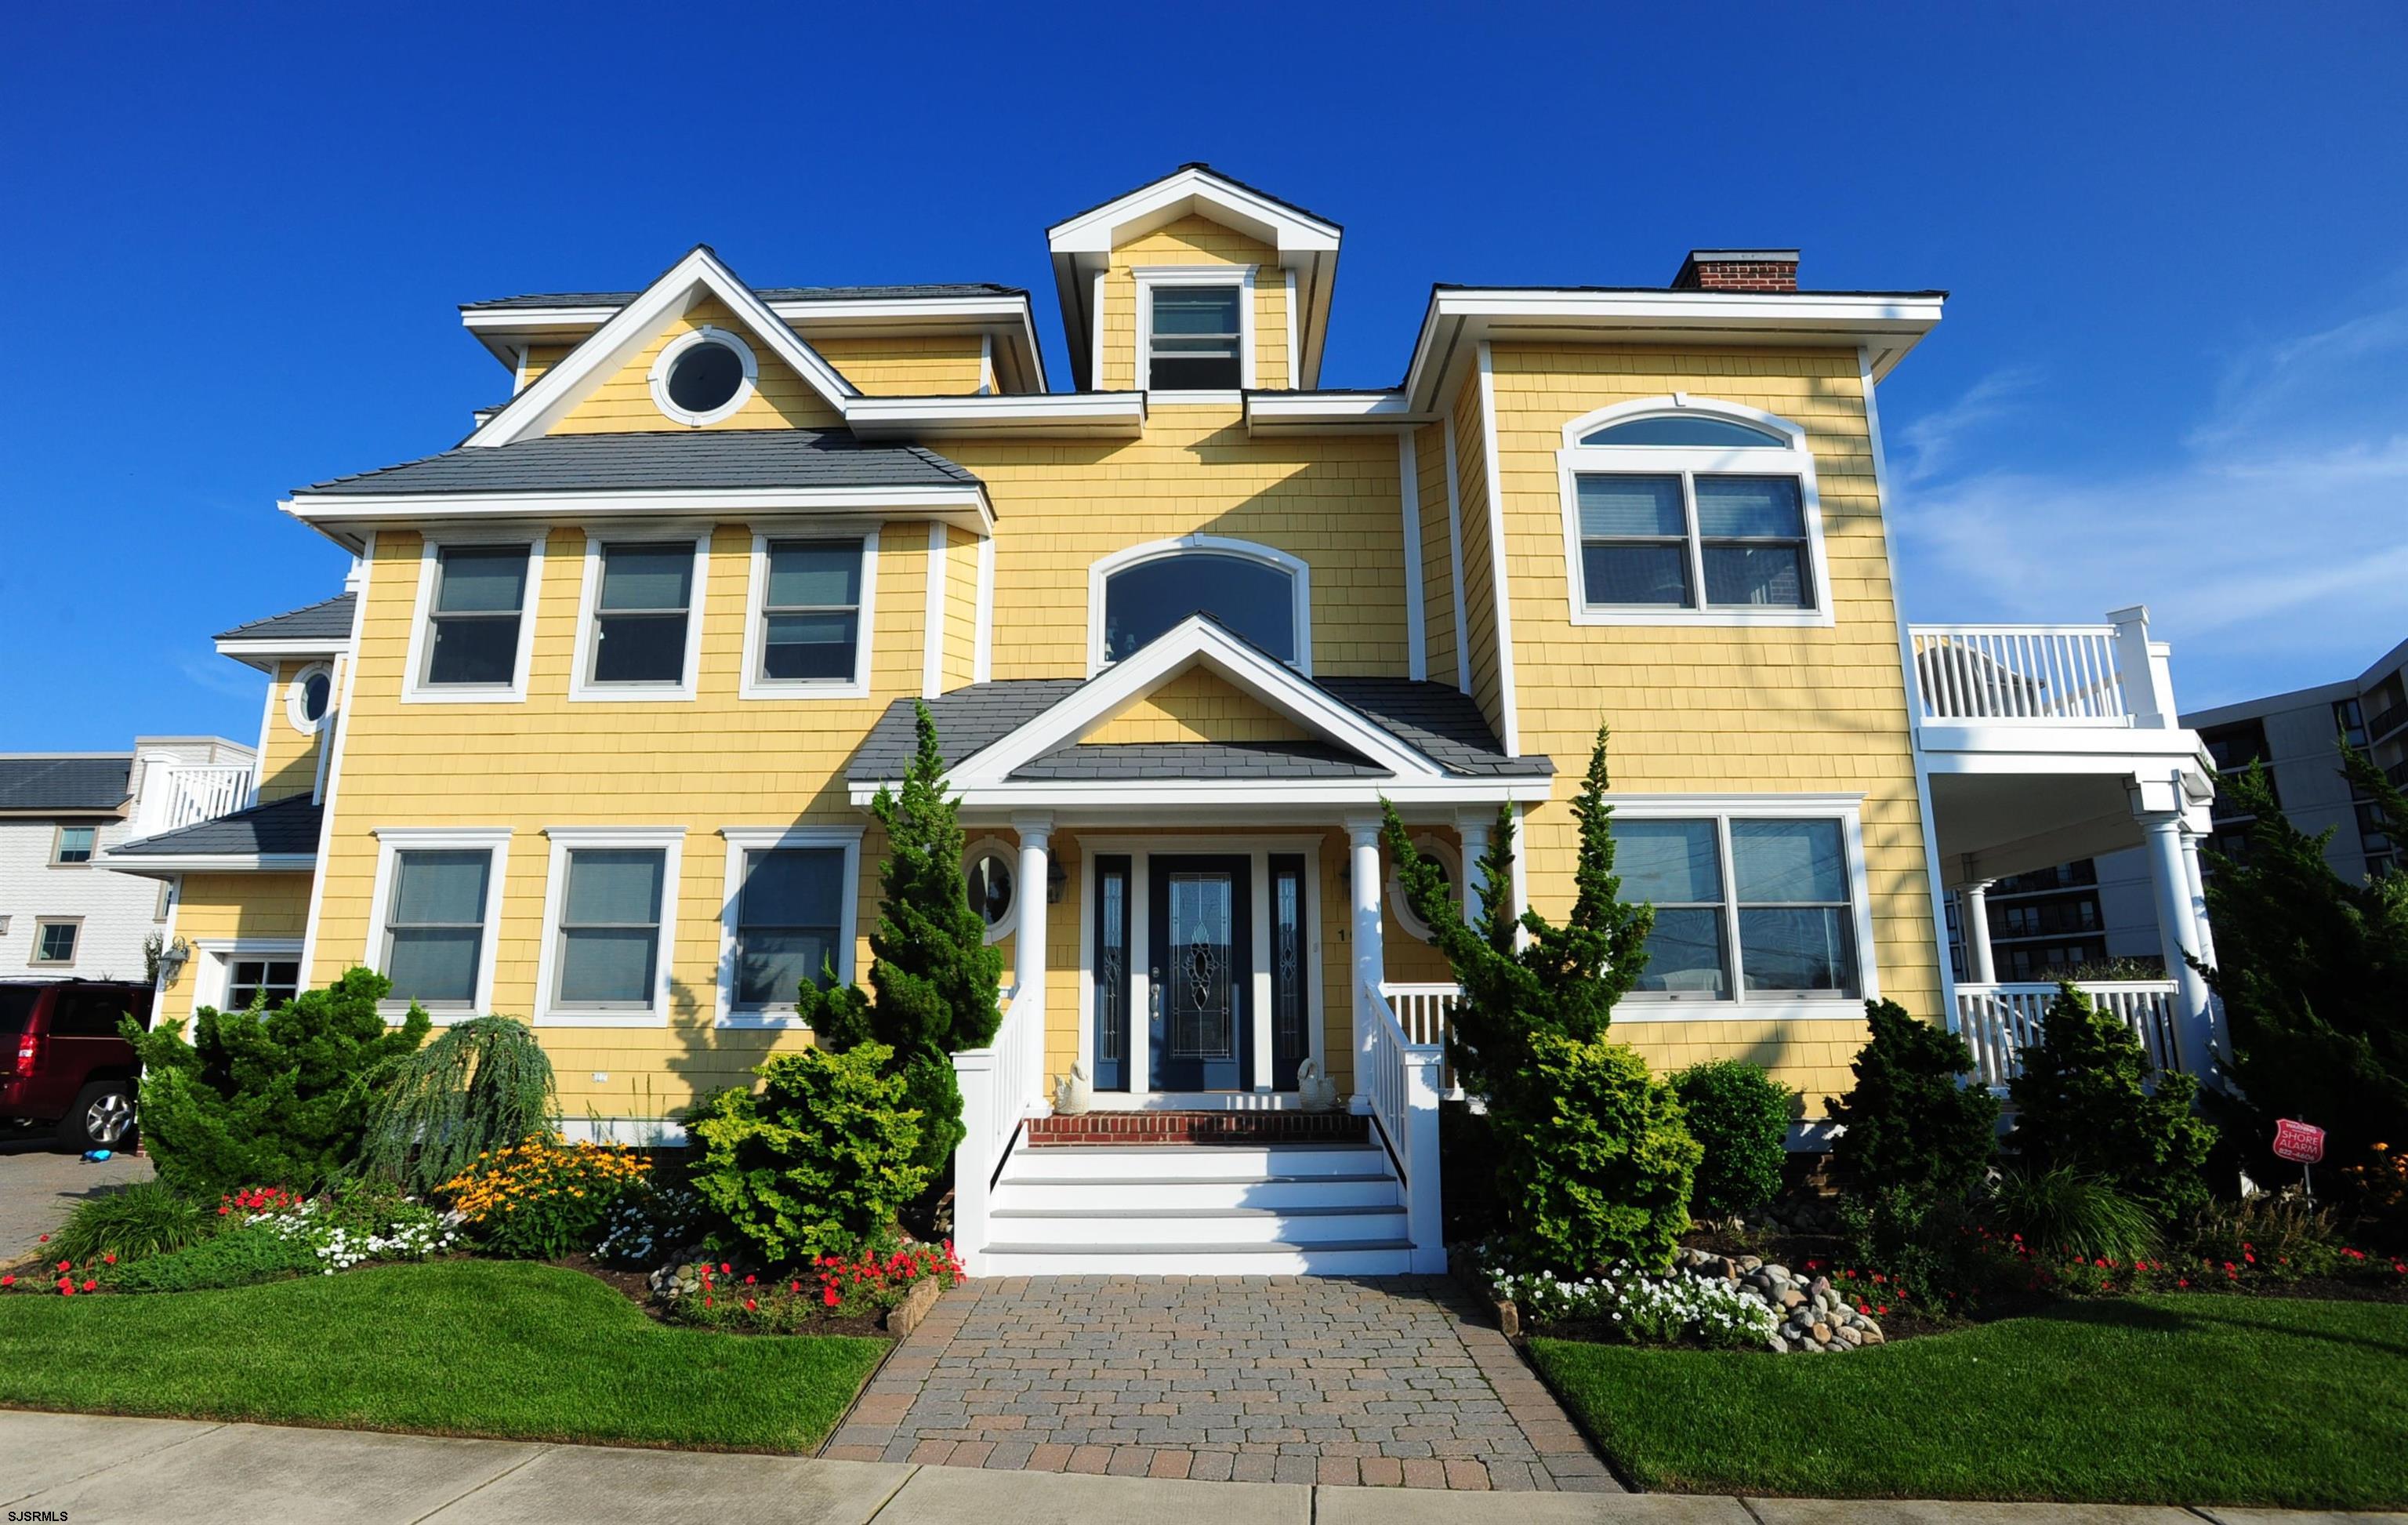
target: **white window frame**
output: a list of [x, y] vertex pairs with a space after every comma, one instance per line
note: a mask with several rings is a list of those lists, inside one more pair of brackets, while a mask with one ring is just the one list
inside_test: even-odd
[[[475, 998], [466, 1009], [428, 1010], [435, 1025], [445, 1026], [492, 1012], [501, 909], [507, 885], [507, 862], [513, 828], [505, 827], [372, 827], [378, 842], [378, 857], [369, 907], [364, 962], [381, 973], [393, 882], [398, 854], [405, 851], [488, 851], [491, 856]], [[396, 1025], [405, 1017], [409, 1005], [408, 999], [386, 999], [380, 1007], [389, 1023]]]
[[[734, 415], [756, 394], [758, 376], [757, 361], [751, 347], [734, 331], [706, 324], [681, 335], [665, 346], [649, 371], [648, 383], [654, 404], [665, 416], [677, 423], [695, 427], [704, 426]], [[740, 360], [743, 377], [730, 399], [716, 409], [699, 412], [690, 411], [672, 402], [667, 384], [677, 361], [692, 349], [703, 343], [713, 343], [733, 351]]]
[[[195, 991], [195, 1006], [207, 1004], [225, 1011], [231, 994], [233, 965], [238, 959], [270, 959], [301, 962], [305, 942], [299, 938], [282, 939], [200, 939], [194, 947], [208, 960], [202, 968], [202, 984]], [[309, 988], [305, 969], [296, 982], [296, 993]]]
[[[1829, 627], [1835, 625], [1833, 590], [1829, 574], [1814, 460], [1804, 428], [1795, 423], [1744, 404], [1676, 393], [1603, 407], [1565, 424], [1557, 457], [1570, 620], [1574, 626]], [[1708, 606], [1690, 482], [1698, 475], [1795, 477], [1799, 481], [1813, 604], [1806, 609]], [[1684, 546], [1699, 608], [1589, 606], [1585, 598], [1577, 481], [1580, 475], [1679, 475], [1684, 479]], [[1615, 424], [1662, 415], [1712, 418], [1777, 435], [1788, 447], [1650, 447], [1582, 445], [1583, 437]]]
[[[85, 917], [79, 915], [37, 915], [35, 919], [33, 940], [27, 959], [28, 967], [42, 969], [72, 969], [83, 950], [81, 932]], [[68, 926], [74, 929], [73, 943], [65, 959], [50, 958], [43, 956], [44, 931], [51, 926]]]
[[1202, 534], [1144, 542], [1106, 555], [1089, 566], [1088, 675], [1093, 677], [1112, 664], [1105, 658], [1106, 599], [1109, 581], [1114, 575], [1153, 560], [1191, 553], [1207, 553], [1251, 560], [1290, 575], [1297, 651], [1294, 669], [1309, 678], [1312, 672], [1311, 568], [1307, 562], [1292, 554], [1259, 542]]
[[[878, 572], [879, 531], [876, 525], [807, 525], [753, 526], [749, 566], [742, 669], [738, 691], [739, 698], [797, 700], [856, 699], [870, 696], [875, 638], [875, 600]], [[851, 681], [768, 680], [760, 675], [770, 541], [776, 540], [846, 540], [860, 539], [862, 551], [855, 668]]]
[[[675, 966], [677, 905], [680, 893], [682, 842], [687, 831], [682, 826], [550, 827], [542, 828], [550, 848], [532, 1022], [536, 1026], [584, 1028], [648, 1028], [667, 1026]], [[584, 849], [658, 850], [664, 854], [664, 873], [653, 986], [649, 1006], [641, 1011], [581, 1008], [561, 1004], [555, 991], [560, 969], [559, 946], [570, 852]]]
[[[586, 526], [578, 620], [578, 639], [567, 696], [572, 702], [652, 702], [694, 699], [697, 689], [706, 587], [711, 535], [708, 528], [611, 525]], [[681, 678], [675, 683], [598, 683], [591, 676], [599, 640], [599, 601], [608, 544], [690, 542], [694, 548], [687, 612], [686, 640]]]
[[1018, 848], [989, 835], [969, 843], [965, 849], [962, 863], [966, 885], [968, 869], [982, 857], [992, 855], [1002, 858], [1010, 867], [1012, 882], [1011, 903], [1004, 918], [985, 929], [984, 942], [991, 946], [1010, 936], [1018, 924], [1024, 900], [1020, 879]]
[[[292, 729], [305, 735], [317, 735], [334, 711], [336, 698], [334, 669], [330, 662], [313, 661], [299, 669], [288, 682], [285, 694], [285, 713]], [[307, 683], [315, 674], [323, 674], [328, 682], [326, 711], [315, 721], [308, 717], [305, 708]]]
[[[1255, 289], [1258, 266], [1252, 265], [1143, 266], [1133, 267], [1137, 295], [1135, 385], [1140, 392], [1153, 392], [1157, 400], [1169, 403], [1238, 402], [1243, 391], [1257, 386], [1255, 357]], [[1165, 286], [1205, 287], [1235, 285], [1239, 291], [1240, 379], [1238, 389], [1152, 389], [1150, 375], [1154, 290]]]
[[[423, 538], [419, 579], [400, 701], [410, 703], [517, 703], [526, 698], [549, 526], [487, 534], [449, 530]], [[427, 684], [423, 678], [441, 553], [446, 547], [482, 548], [525, 544], [529, 553], [514, 673], [509, 685]]]
[[[1865, 1001], [1881, 996], [1861, 818], [1862, 794], [1615, 795], [1605, 796], [1615, 819], [1713, 819], [1715, 823], [1733, 996], [1727, 999], [1682, 998], [1635, 990], [1622, 997], [1613, 1013], [1616, 1022], [1834, 1019], [1861, 1022]], [[1761, 994], [1749, 998], [1741, 966], [1742, 952], [1734, 923], [1737, 884], [1728, 822], [1742, 819], [1834, 820], [1841, 825], [1856, 950], [1858, 991], [1856, 995]]]
[[842, 849], [842, 882], [849, 888], [840, 900], [835, 963], [838, 984], [854, 979], [863, 827], [724, 827], [719, 831], [726, 845], [714, 1027], [725, 1029], [808, 1030], [808, 1026], [790, 1004], [784, 1010], [738, 1007], [735, 1004], [738, 927], [746, 856], [749, 852], [781, 849]]
[[[1392, 856], [1387, 871], [1385, 892], [1390, 912], [1399, 928], [1419, 942], [1429, 942], [1433, 937], [1430, 928], [1412, 909], [1404, 891], [1398, 865]], [[1465, 909], [1464, 891], [1466, 883], [1462, 855], [1455, 845], [1432, 834], [1419, 833], [1411, 838], [1416, 850], [1426, 856], [1435, 858], [1448, 869], [1454, 899], [1459, 910]]]

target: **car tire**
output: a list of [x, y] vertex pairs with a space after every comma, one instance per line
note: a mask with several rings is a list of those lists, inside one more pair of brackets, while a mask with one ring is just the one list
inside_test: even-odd
[[79, 1153], [96, 1148], [122, 1149], [132, 1147], [136, 1123], [135, 1092], [131, 1081], [122, 1079], [93, 1082], [82, 1088], [58, 1129], [61, 1145]]

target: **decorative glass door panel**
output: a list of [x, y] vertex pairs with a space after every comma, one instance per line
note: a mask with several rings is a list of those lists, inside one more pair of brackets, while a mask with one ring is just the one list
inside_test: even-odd
[[1096, 860], [1095, 1000], [1094, 1070], [1091, 1083], [1096, 1090], [1123, 1091], [1128, 1090], [1129, 1004], [1133, 972], [1129, 967], [1131, 859], [1122, 856], [1099, 856]]
[[1309, 1056], [1309, 965], [1305, 929], [1304, 860], [1300, 856], [1274, 855], [1269, 859], [1272, 1089], [1292, 1090], [1297, 1087], [1299, 1064]]
[[1252, 958], [1250, 916], [1253, 894], [1251, 860], [1240, 857], [1155, 856], [1151, 860], [1150, 1020], [1152, 1085], [1158, 1091], [1252, 1088], [1254, 1069], [1251, 1038]]

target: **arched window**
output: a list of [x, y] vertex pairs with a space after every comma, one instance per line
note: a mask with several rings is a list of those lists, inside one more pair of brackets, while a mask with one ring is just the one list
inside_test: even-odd
[[1828, 624], [1830, 615], [1813, 462], [1802, 428], [1757, 409], [1675, 394], [1605, 408], [1565, 425], [1559, 461], [1574, 624]]
[[1096, 625], [1092, 655], [1096, 668], [1125, 659], [1196, 613], [1208, 614], [1233, 632], [1285, 662], [1309, 672], [1308, 572], [1303, 562], [1265, 546], [1207, 537], [1193, 537], [1135, 548], [1097, 563], [1092, 576]]

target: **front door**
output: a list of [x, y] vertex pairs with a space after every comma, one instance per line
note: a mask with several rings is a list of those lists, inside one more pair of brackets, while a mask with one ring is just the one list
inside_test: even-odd
[[1157, 1091], [1250, 1089], [1254, 1084], [1251, 1007], [1253, 975], [1250, 916], [1253, 897], [1252, 860], [1245, 856], [1157, 856], [1150, 859], [1149, 1021], [1152, 1087]]

